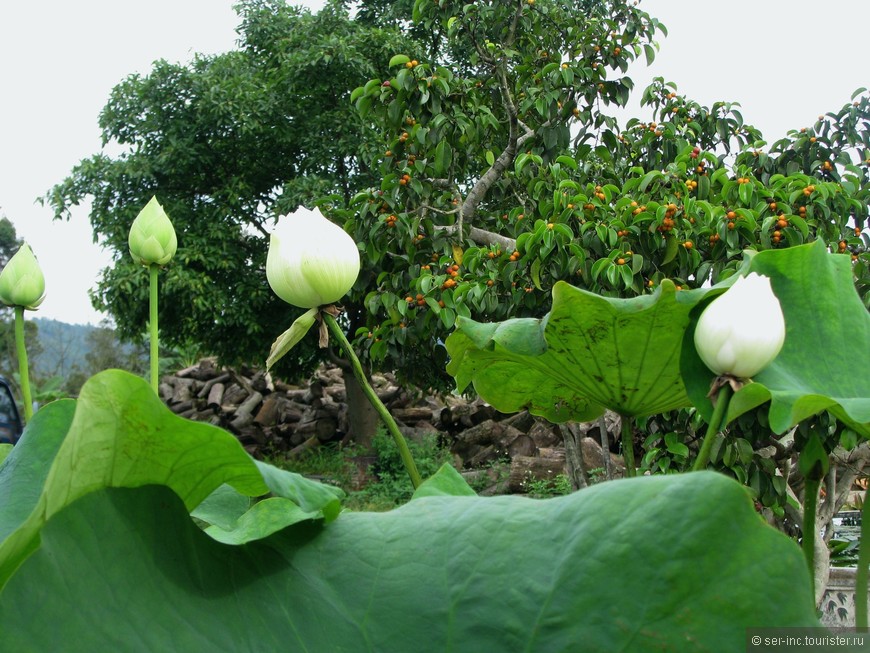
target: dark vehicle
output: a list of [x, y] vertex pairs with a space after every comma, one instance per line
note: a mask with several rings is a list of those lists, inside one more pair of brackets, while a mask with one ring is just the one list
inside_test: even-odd
[[0, 443], [7, 443], [16, 444], [22, 433], [23, 427], [19, 412], [15, 401], [11, 385], [6, 379], [0, 376]]

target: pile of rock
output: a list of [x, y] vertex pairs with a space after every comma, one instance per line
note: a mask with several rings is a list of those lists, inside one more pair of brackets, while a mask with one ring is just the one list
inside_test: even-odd
[[[160, 396], [172, 411], [183, 417], [220, 426], [235, 434], [250, 453], [256, 457], [280, 452], [291, 457], [318, 445], [345, 440], [350, 428], [342, 369], [328, 365], [321, 366], [306, 383], [295, 385], [276, 380], [261, 370], [219, 368], [213, 359], [204, 359], [197, 364], [164, 377], [160, 385]], [[523, 493], [529, 480], [546, 480], [572, 471], [566, 456], [562, 429], [525, 412], [503, 415], [481, 400], [452, 395], [426, 394], [399, 384], [391, 374], [374, 374], [372, 380], [374, 389], [399, 424], [406, 437], [414, 439], [434, 433], [452, 451], [457, 467], [487, 493]], [[584, 425], [578, 440], [585, 469], [603, 469], [605, 465], [601, 447], [593, 437], [596, 425]], [[611, 462], [617, 476], [620, 462], [611, 453]], [[607, 423], [607, 431], [616, 427]]]

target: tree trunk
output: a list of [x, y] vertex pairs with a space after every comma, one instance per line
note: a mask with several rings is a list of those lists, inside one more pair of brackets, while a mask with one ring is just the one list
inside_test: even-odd
[[346, 392], [348, 432], [344, 439], [345, 443], [353, 442], [364, 451], [372, 451], [372, 442], [380, 422], [380, 417], [366, 396], [350, 368], [342, 366], [342, 372]]
[[587, 473], [586, 466], [583, 456], [582, 447], [580, 442], [583, 437], [575, 423], [560, 424], [560, 429], [564, 440], [566, 455], [566, 463], [573, 489], [578, 490], [587, 487], [589, 483]]

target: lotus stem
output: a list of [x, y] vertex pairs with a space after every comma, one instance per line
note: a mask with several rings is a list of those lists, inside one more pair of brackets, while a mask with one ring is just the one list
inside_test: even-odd
[[855, 596], [856, 624], [857, 629], [868, 629], [868, 566], [870, 566], [870, 510], [867, 506], [870, 501], [865, 499], [862, 508], [862, 519], [860, 535], [860, 545], [856, 576]]
[[716, 396], [716, 401], [713, 414], [709, 422], [702, 445], [693, 467], [693, 471], [700, 471], [705, 469], [709, 461], [710, 455], [715, 437], [726, 425], [727, 408], [732, 394], [732, 390], [730, 385], [726, 384], [720, 387]]
[[[636, 470], [633, 446], [633, 424], [631, 418], [620, 414], [621, 438], [626, 478], [636, 477]], [[608, 456], [609, 452], [605, 451], [603, 455]]]
[[24, 306], [14, 306], [15, 320], [15, 338], [18, 358], [20, 383], [22, 394], [25, 422], [29, 422], [33, 415], [33, 408], [29, 378], [29, 373], [28, 362], [25, 344], [24, 319]]
[[322, 318], [338, 342], [351, 363], [355, 377], [359, 383], [365, 395], [378, 413], [394, 439], [407, 472], [415, 489], [419, 487], [422, 481], [406, 441], [394, 419], [369, 383], [361, 364], [345, 334], [336, 321], [334, 316], [325, 311], [321, 311]]
[[[802, 528], [802, 549], [809, 571], [812, 595], [815, 596], [815, 539], [817, 505], [821, 478], [805, 478], [804, 508]], [[856, 596], [856, 607], [857, 605], [857, 594]]]
[[158, 329], [158, 275], [159, 267], [156, 263], [148, 265], [149, 273], [150, 308], [149, 323], [150, 347], [150, 379], [152, 388], [155, 393], [159, 395], [159, 352]]

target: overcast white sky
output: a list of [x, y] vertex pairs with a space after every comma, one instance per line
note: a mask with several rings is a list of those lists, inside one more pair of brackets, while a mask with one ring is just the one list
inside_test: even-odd
[[[237, 18], [231, 7], [235, 0], [152, 0], [146, 3], [123, 0], [45, 0], [41, 2], [0, 2], [0, 215], [11, 219], [20, 237], [30, 243], [46, 275], [47, 297], [37, 315], [74, 323], [98, 323], [102, 317], [91, 308], [87, 293], [112, 258], [93, 244], [86, 209], [75, 210], [69, 223], [51, 221], [51, 212], [35, 200], [64, 178], [78, 161], [100, 151], [97, 119], [112, 87], [130, 73], [147, 73], [153, 60], [187, 61], [196, 53], [218, 53], [235, 47]], [[740, 101], [745, 120], [760, 128], [771, 142], [790, 129], [811, 125], [819, 114], [842, 107], [857, 87], [870, 86], [870, 60], [866, 30], [870, 22], [870, 3], [866, 0], [833, 0], [826, 2], [799, 0], [738, 0], [722, 1], [643, 0], [641, 6], [669, 27], [656, 61], [648, 70], [642, 63], [630, 71], [638, 93], [654, 75], [676, 82], [680, 92], [707, 105], [717, 100]]]

